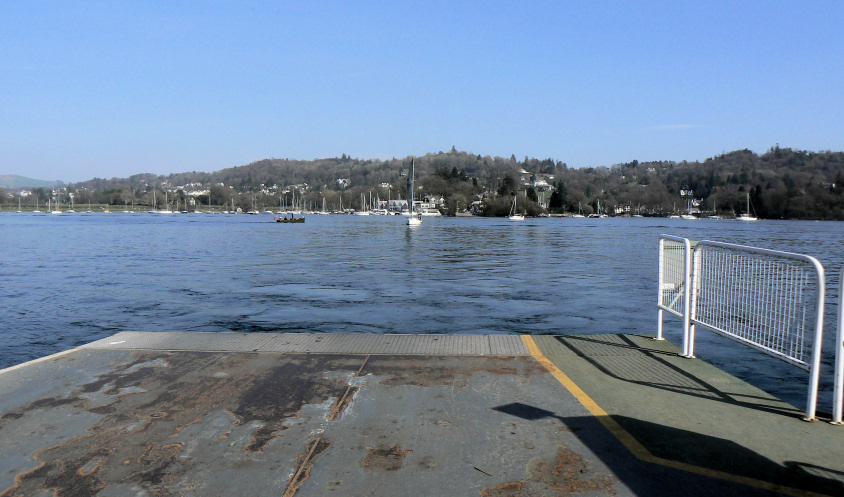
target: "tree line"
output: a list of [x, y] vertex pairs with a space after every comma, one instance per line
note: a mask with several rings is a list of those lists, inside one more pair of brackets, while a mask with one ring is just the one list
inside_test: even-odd
[[[844, 152], [811, 152], [776, 146], [759, 155], [747, 149], [724, 153], [702, 161], [634, 161], [605, 167], [572, 167], [552, 159], [483, 156], [453, 149], [415, 158], [417, 201], [426, 195], [443, 198], [445, 215], [474, 207], [478, 215], [496, 216], [507, 215], [514, 195], [518, 196], [519, 209], [533, 216], [544, 212], [593, 214], [598, 208], [611, 215], [665, 216], [692, 210], [700, 215], [733, 215], [745, 212], [748, 200], [757, 216], [770, 219], [844, 219]], [[255, 203], [259, 209], [291, 204], [294, 196], [306, 207], [322, 208], [324, 198], [328, 209], [361, 208], [361, 198], [407, 199], [406, 178], [412, 158], [360, 159], [343, 156], [309, 161], [273, 158], [214, 172], [184, 172], [162, 176], [144, 174], [108, 179], [98, 178], [65, 186], [78, 203], [121, 205], [152, 205], [153, 191], [160, 203], [166, 188], [172, 201], [188, 202], [187, 192], [173, 190], [175, 186], [188, 185], [211, 192], [197, 200], [203, 205], [232, 205], [249, 211]], [[53, 194], [51, 188], [36, 188], [26, 203], [45, 203]], [[0, 189], [0, 196], [5, 204], [17, 204], [16, 192]]]

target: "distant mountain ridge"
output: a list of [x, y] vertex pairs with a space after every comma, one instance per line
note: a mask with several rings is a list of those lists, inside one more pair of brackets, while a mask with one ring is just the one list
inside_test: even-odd
[[65, 184], [64, 182], [56, 180], [39, 180], [16, 175], [0, 175], [0, 187], [7, 188], [38, 187], [48, 187]]

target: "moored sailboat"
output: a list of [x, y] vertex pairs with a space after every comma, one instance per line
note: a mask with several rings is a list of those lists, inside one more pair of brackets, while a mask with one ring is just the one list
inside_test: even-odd
[[739, 215], [736, 219], [742, 221], [756, 221], [759, 219], [755, 215], [751, 214], [751, 208], [749, 196], [749, 191], [746, 195], [746, 212]]
[[603, 213], [601, 209], [600, 201], [599, 198], [596, 202], [596, 212], [587, 216], [590, 218], [604, 218], [608, 217], [607, 215]]
[[369, 216], [370, 212], [367, 208], [364, 194], [362, 192], [361, 194], [361, 209], [354, 212], [355, 215], [362, 216]]
[[[49, 212], [54, 215], [58, 215], [62, 214], [62, 212], [59, 207], [59, 202], [58, 197], [56, 197], [55, 206], [49, 206], [48, 209]], [[48, 201], [49, 203], [49, 198]]]
[[511, 207], [508, 219], [512, 221], [521, 221], [525, 220], [525, 216], [522, 214], [518, 214], [516, 210], [517, 206], [517, 197], [515, 194], [513, 198], [513, 203]]
[[686, 214], [682, 214], [681, 213], [680, 218], [686, 220], [694, 220], [698, 219], [697, 217], [692, 214], [691, 205], [691, 199], [687, 199], [687, 212]]
[[408, 207], [409, 215], [407, 221], [407, 226], [416, 226], [421, 225], [422, 221], [421, 213], [415, 212], [413, 202], [414, 181], [415, 167], [415, 161], [412, 157], [410, 171], [408, 177]]
[[260, 213], [257, 209], [255, 197], [256, 196], [252, 195], [252, 206], [251, 210], [247, 211], [247, 214], [252, 215], [257, 215]]
[[170, 208], [169, 204], [169, 200], [166, 189], [165, 192], [165, 209], [156, 211], [159, 214], [173, 214], [173, 212]]

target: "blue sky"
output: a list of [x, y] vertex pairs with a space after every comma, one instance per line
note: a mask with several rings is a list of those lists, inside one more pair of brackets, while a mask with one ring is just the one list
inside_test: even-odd
[[844, 150], [844, 1], [548, 2], [421, 2], [144, 1], [120, 2], [0, 1], [0, 173], [72, 181], [150, 172], [213, 171], [269, 157], [307, 159], [348, 155], [363, 158], [387, 158], [458, 149], [484, 155], [550, 158], [575, 166], [606, 165], [633, 160], [698, 160], [745, 147], [760, 153], [774, 145], [811, 150]]

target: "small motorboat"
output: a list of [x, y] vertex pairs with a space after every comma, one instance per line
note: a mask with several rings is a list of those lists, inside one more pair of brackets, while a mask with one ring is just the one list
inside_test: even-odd
[[305, 223], [305, 217], [294, 217], [291, 213], [290, 217], [275, 216], [274, 221], [280, 223]]

